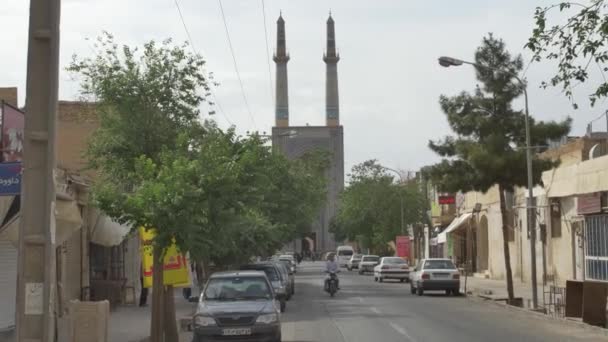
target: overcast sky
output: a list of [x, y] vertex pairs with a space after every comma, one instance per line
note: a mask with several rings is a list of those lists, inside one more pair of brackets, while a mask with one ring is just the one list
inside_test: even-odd
[[[374, 157], [388, 167], [411, 170], [438, 161], [437, 157], [427, 148], [428, 141], [450, 133], [437, 101], [441, 94], [451, 95], [475, 87], [474, 70], [467, 66], [446, 69], [437, 65], [437, 56], [446, 55], [471, 60], [482, 36], [490, 32], [503, 39], [514, 54], [522, 53], [527, 61], [530, 55], [523, 48], [532, 29], [534, 8], [550, 1], [522, 0], [496, 1], [478, 0], [331, 0], [265, 0], [270, 49], [276, 46], [276, 20], [281, 10], [286, 21], [287, 45], [291, 55], [289, 65], [290, 122], [295, 125], [324, 125], [324, 82], [325, 66], [322, 60], [325, 43], [325, 24], [330, 8], [336, 23], [336, 37], [341, 59], [338, 65], [340, 98], [340, 118], [344, 127], [345, 160], [347, 173], [352, 165]], [[214, 91], [225, 115], [219, 112], [214, 117], [223, 128], [232, 122], [242, 134], [249, 130], [270, 131], [274, 121], [273, 90], [270, 85], [261, 0], [222, 0], [236, 59], [253, 119], [248, 114], [235, 71], [217, 0], [179, 0], [194, 46], [206, 59], [220, 86]], [[86, 38], [95, 38], [103, 30], [113, 33], [118, 43], [139, 45], [150, 39], [160, 40], [170, 37], [183, 42], [187, 37], [173, 0], [63, 0], [61, 24], [61, 67], [65, 67], [73, 54], [88, 55], [92, 54], [92, 43]], [[29, 0], [2, 0], [0, 7], [0, 31], [2, 35], [0, 54], [0, 86], [19, 86], [21, 106], [25, 100], [25, 91]], [[532, 64], [526, 74], [530, 84], [530, 110], [535, 119], [560, 120], [569, 115], [574, 118], [573, 135], [583, 135], [586, 124], [605, 110], [604, 101], [589, 109], [585, 95], [592, 89], [586, 85], [576, 88], [580, 109], [575, 111], [559, 89], [539, 89], [540, 82], [550, 77], [554, 70], [552, 64]], [[78, 99], [78, 85], [63, 69], [60, 76], [60, 100]], [[274, 64], [271, 60], [272, 77], [274, 81]], [[606, 128], [598, 123], [597, 130]]]

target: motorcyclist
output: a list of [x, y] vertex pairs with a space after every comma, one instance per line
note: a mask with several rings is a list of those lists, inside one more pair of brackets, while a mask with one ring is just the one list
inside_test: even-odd
[[[339, 271], [339, 266], [337, 262], [335, 260], [335, 255], [331, 254], [330, 254], [327, 259], [325, 267], [325, 271], [329, 274], [334, 273], [336, 274], [336, 283], [337, 289], [340, 289], [339, 282], [339, 278], [338, 280], [337, 274]], [[327, 283], [329, 280], [329, 275], [325, 280], [326, 289], [327, 287]]]

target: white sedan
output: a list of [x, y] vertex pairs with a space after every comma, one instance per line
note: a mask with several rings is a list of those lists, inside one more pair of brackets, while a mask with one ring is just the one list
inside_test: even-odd
[[374, 281], [383, 282], [384, 279], [397, 279], [402, 282], [409, 281], [409, 266], [403, 258], [399, 257], [383, 257], [378, 265], [374, 269]]

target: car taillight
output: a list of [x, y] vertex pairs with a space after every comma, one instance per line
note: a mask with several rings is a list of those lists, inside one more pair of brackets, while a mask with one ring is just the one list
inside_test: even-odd
[[458, 273], [454, 274], [453, 275], [453, 279], [459, 279], [460, 278], [460, 274]]
[[382, 269], [389, 269], [389, 266], [385, 265], [380, 268]]
[[422, 274], [421, 277], [423, 279], [430, 279], [430, 274]]

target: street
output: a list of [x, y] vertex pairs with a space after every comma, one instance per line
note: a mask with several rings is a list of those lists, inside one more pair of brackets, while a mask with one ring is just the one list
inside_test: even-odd
[[296, 342], [329, 341], [367, 342], [376, 341], [380, 342], [469, 341], [593, 341], [608, 340], [606, 336], [584, 329], [573, 328], [560, 322], [537, 318], [528, 314], [515, 314], [510, 310], [463, 297], [447, 297], [441, 292], [426, 294], [422, 297], [410, 294], [409, 285], [396, 282], [375, 283], [371, 275], [361, 276], [343, 269], [340, 275], [340, 290], [334, 299], [322, 291], [322, 262], [300, 264], [296, 279], [296, 295], [288, 304], [286, 312], [283, 316], [283, 341]]

